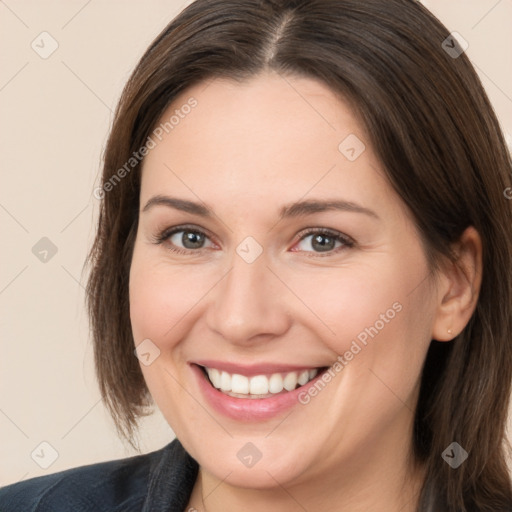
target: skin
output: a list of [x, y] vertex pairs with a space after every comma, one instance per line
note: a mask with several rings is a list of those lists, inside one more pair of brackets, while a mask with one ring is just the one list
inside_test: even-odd
[[[480, 285], [481, 251], [479, 235], [469, 227], [458, 246], [462, 269], [446, 263], [436, 275], [431, 273], [412, 217], [389, 184], [364, 130], [349, 106], [318, 80], [265, 73], [242, 83], [219, 78], [184, 91], [162, 117], [165, 121], [193, 95], [199, 104], [152, 149], [144, 161], [140, 197], [141, 210], [130, 275], [130, 308], [135, 345], [148, 338], [161, 350], [151, 366], [140, 365], [151, 395], [187, 451], [200, 463], [200, 471], [188, 506], [200, 511], [242, 510], [247, 511], [414, 511], [424, 472], [412, 463], [410, 442], [421, 369], [431, 339], [450, 341], [464, 328], [474, 310]], [[188, 363], [203, 358], [243, 363], [272, 362], [318, 367], [330, 365], [350, 348], [353, 340], [397, 302], [402, 308], [308, 405], [299, 404], [271, 420], [248, 423], [228, 418], [214, 411], [204, 398]], [[346, 200], [372, 210], [378, 217], [351, 211], [325, 211], [279, 220], [282, 205], [312, 198]], [[181, 233], [159, 244], [154, 240], [162, 230], [187, 223], [207, 234], [203, 249], [184, 249]], [[159, 204], [143, 211], [148, 201], [160, 194], [207, 204], [214, 214], [209, 219]], [[320, 252], [310, 236], [303, 236], [307, 228], [322, 228], [341, 232], [356, 241], [352, 247], [339, 243], [330, 251]], [[337, 147], [350, 134], [355, 134], [367, 147], [355, 161], [349, 161]], [[250, 235], [264, 250], [252, 264], [237, 255], [236, 247]], [[236, 453], [249, 441], [263, 454], [261, 460], [250, 469], [240, 462]], [[187, 251], [184, 255], [171, 251], [173, 245]]]

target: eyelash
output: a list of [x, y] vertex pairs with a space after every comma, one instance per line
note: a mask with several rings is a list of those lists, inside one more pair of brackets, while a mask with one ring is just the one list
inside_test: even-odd
[[[335, 230], [324, 228], [309, 228], [300, 234], [297, 244], [309, 236], [317, 234], [322, 234], [334, 239], [336, 242], [340, 242], [344, 245], [324, 253], [312, 251], [293, 251], [296, 252], [305, 252], [308, 257], [324, 257], [336, 254], [342, 250], [348, 249], [355, 246], [355, 241], [351, 238]], [[207, 239], [209, 235], [202, 230], [190, 225], [183, 225], [163, 230], [154, 239], [154, 243], [158, 245], [165, 243], [174, 234], [184, 231], [188, 231], [204, 235]], [[192, 249], [183, 249], [179, 247], [169, 245], [168, 249], [175, 253], [186, 255], [193, 253], [198, 253], [206, 248]]]

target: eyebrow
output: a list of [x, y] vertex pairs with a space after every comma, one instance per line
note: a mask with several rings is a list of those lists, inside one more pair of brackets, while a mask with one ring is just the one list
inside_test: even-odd
[[[376, 212], [370, 209], [353, 202], [342, 200], [307, 200], [295, 202], [284, 206], [280, 209], [280, 220], [287, 218], [293, 218], [328, 211], [342, 211], [360, 213], [378, 219], [380, 219]], [[212, 212], [211, 208], [204, 204], [188, 200], [161, 195], [157, 195], [148, 200], [142, 211], [145, 212], [155, 206], [165, 206], [203, 217], [212, 217]]]
[[196, 215], [204, 217], [211, 217], [212, 215], [210, 208], [203, 204], [187, 200], [161, 195], [157, 195], [148, 200], [142, 211], [145, 212], [155, 206], [165, 206]]
[[342, 200], [308, 200], [306, 201], [299, 201], [282, 207], [280, 211], [280, 217], [281, 219], [306, 215], [321, 212], [334, 210], [359, 213], [367, 215], [376, 219], [380, 219], [376, 212], [353, 202]]

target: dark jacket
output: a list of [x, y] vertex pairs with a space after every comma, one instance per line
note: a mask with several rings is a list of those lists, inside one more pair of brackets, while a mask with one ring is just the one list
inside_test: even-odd
[[23, 481], [0, 488], [0, 512], [171, 512], [185, 512], [197, 476], [198, 464], [184, 449], [180, 442], [176, 439], [162, 449], [143, 455], [117, 460], [83, 466]]

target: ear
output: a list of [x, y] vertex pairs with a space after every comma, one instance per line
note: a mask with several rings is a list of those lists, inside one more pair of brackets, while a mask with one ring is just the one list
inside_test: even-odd
[[482, 248], [481, 237], [474, 227], [470, 226], [464, 232], [453, 248], [458, 259], [453, 263], [449, 261], [438, 271], [437, 288], [437, 308], [435, 312], [432, 333], [432, 339], [440, 341], [449, 341], [459, 335], [469, 321], [476, 307], [481, 285], [482, 269]]

